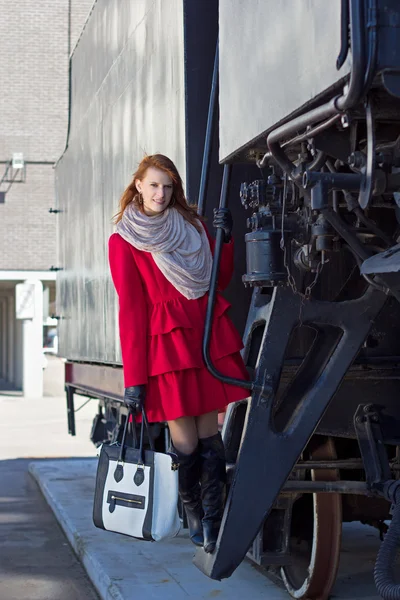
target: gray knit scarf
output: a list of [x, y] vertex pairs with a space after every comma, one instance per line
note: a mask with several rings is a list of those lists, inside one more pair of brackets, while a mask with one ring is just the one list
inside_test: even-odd
[[196, 299], [204, 295], [209, 288], [212, 265], [212, 256], [207, 236], [203, 228], [201, 234], [174, 208], [168, 208], [158, 215], [154, 216], [148, 216], [140, 212], [131, 202], [125, 210], [121, 219], [116, 227], [117, 233], [138, 250], [151, 253], [156, 264], [167, 279], [176, 289], [188, 299]]

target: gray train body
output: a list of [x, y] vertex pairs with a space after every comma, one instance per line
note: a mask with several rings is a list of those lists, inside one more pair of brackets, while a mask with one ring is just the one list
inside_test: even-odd
[[338, 70], [336, 65], [341, 43], [341, 2], [337, 0], [332, 2], [283, 0], [278, 4], [272, 0], [255, 0], [251, 3], [238, 0], [220, 0], [220, 161], [233, 159], [248, 148], [259, 147], [259, 139], [280, 123], [319, 100], [341, 84], [349, 71], [349, 60]]
[[144, 153], [160, 152], [174, 157], [178, 168], [185, 173], [185, 97], [183, 27], [183, 2], [172, 2], [167, 6], [165, 2], [107, 2], [103, 0], [95, 5], [71, 59], [71, 102], [68, 146], [57, 167], [57, 191], [58, 207], [62, 212], [59, 220], [60, 252], [59, 259], [63, 269], [58, 279], [58, 313], [60, 317], [60, 354], [70, 359], [120, 364], [121, 360], [118, 334], [117, 299], [110, 279], [107, 261], [107, 240], [113, 230], [112, 217], [116, 213], [119, 199]]
[[[230, 576], [246, 554], [256, 563], [279, 574], [290, 595], [301, 600], [327, 598], [334, 583], [339, 557], [342, 521], [361, 520], [383, 530], [398, 486], [400, 344], [396, 328], [400, 318], [399, 242], [400, 154], [400, 8], [395, 0], [281, 0], [119, 0], [97, 0], [71, 58], [71, 100], [68, 144], [56, 170], [60, 251], [57, 280], [60, 354], [65, 357], [69, 431], [74, 434], [74, 392], [101, 399], [92, 434], [93, 442], [117, 440], [126, 411], [121, 404], [123, 389], [116, 298], [108, 270], [107, 245], [119, 199], [144, 153], [162, 152], [173, 158], [183, 177], [189, 202], [205, 201], [205, 214], [210, 218], [216, 205], [231, 207], [236, 243], [235, 273], [226, 295], [232, 303], [232, 316], [245, 341], [243, 356], [252, 378], [248, 400], [229, 407], [223, 428], [230, 488], [216, 551], [210, 556], [199, 550], [194, 562], [207, 576], [218, 579]], [[211, 279], [203, 355], [208, 368], [220, 379], [207, 354], [207, 336], [211, 326], [218, 258]], [[385, 565], [382, 558], [376, 568], [376, 583], [384, 598], [393, 598], [393, 582], [384, 578]], [[218, 70], [213, 70], [217, 39], [219, 50]], [[216, 257], [222, 244], [221, 231], [217, 231]], [[212, 104], [219, 74], [217, 105]], [[252, 511], [242, 509], [251, 498]], [[390, 536], [399, 535], [394, 525]]]
[[[201, 8], [186, 0], [157, 1], [143, 0], [114, 2], [100, 0], [95, 5], [71, 58], [71, 100], [68, 145], [56, 168], [56, 191], [59, 210], [63, 211], [59, 221], [59, 263], [62, 268], [57, 281], [60, 355], [72, 360], [121, 364], [116, 297], [110, 278], [107, 260], [107, 241], [113, 230], [112, 217], [116, 213], [119, 199], [144, 153], [160, 152], [172, 157], [182, 175], [190, 201], [197, 201], [209, 95], [217, 31], [217, 2], [203, 2]], [[340, 42], [340, 4], [338, 0], [327, 7], [316, 1], [304, 3], [283, 1], [275, 23], [269, 19], [275, 2], [256, 0], [251, 7], [238, 0], [220, 2], [220, 88], [219, 159], [223, 160], [238, 153], [267, 130], [302, 106], [307, 105], [340, 81], [346, 73], [346, 67], [338, 74], [335, 64]], [[317, 32], [312, 46], [297, 44], [296, 61], [286, 61], [286, 38], [299, 39], [306, 23]], [[235, 288], [234, 316], [239, 329], [244, 325], [243, 308], [239, 315], [238, 304], [249, 303], [238, 270], [231, 289]], [[241, 235], [245, 230], [246, 215], [235, 197], [238, 218], [235, 227], [239, 268], [244, 269], [244, 244]], [[211, 178], [208, 207], [218, 203], [220, 172], [214, 163]], [[325, 15], [335, 25], [327, 36], [320, 28]], [[305, 68], [310, 51], [314, 56], [317, 45], [319, 49], [318, 58]], [[283, 29], [286, 37], [274, 39], [272, 34]], [[206, 39], [200, 33], [200, 24], [209, 29]], [[213, 160], [217, 161], [218, 143], [215, 139]], [[265, 58], [267, 62], [261, 71], [259, 64]]]

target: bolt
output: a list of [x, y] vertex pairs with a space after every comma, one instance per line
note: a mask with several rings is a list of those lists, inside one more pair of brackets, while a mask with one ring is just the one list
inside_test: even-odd
[[356, 152], [351, 153], [348, 159], [349, 166], [353, 168], [360, 169], [365, 166], [365, 157], [363, 153], [358, 151], [354, 151]]
[[345, 128], [349, 127], [350, 123], [349, 115], [345, 114], [341, 116], [341, 123], [343, 128]]

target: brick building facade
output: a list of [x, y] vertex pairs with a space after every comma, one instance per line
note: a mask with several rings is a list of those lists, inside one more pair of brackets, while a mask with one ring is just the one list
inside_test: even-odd
[[[74, 47], [94, 0], [42, 0], [38, 3], [27, 0], [20, 0], [17, 4], [0, 0], [0, 57], [0, 79], [3, 83], [0, 98], [0, 179], [4, 175], [6, 164], [15, 152], [22, 152], [26, 162], [25, 183], [14, 183], [6, 194], [4, 203], [0, 205], [0, 270], [47, 270], [55, 262], [55, 216], [47, 211], [54, 205], [54, 173], [53, 166], [65, 147], [68, 119], [68, 65], [69, 53]], [[3, 181], [0, 191], [5, 191], [9, 185]], [[13, 177], [16, 172], [10, 171], [9, 176]]]
[[[54, 298], [54, 274], [48, 269], [57, 263], [56, 250], [56, 216], [48, 211], [55, 205], [54, 190], [54, 164], [63, 152], [67, 138], [69, 90], [69, 57], [79, 37], [94, 0], [20, 0], [16, 3], [0, 0], [0, 78], [2, 82], [0, 97], [0, 181], [0, 192], [7, 192], [0, 205], [0, 379], [6, 380], [18, 387], [22, 387], [23, 373], [18, 364], [21, 360], [22, 333], [17, 333], [21, 324], [14, 322], [15, 284], [33, 276], [38, 277]], [[5, 179], [6, 172], [14, 153], [22, 153], [25, 164], [24, 173], [9, 168]], [[17, 180], [11, 185], [7, 182], [15, 176]], [[24, 183], [16, 183], [23, 177]]]

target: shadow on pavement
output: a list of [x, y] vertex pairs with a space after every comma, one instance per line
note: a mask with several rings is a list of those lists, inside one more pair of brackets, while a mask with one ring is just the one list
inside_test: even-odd
[[[36, 483], [28, 472], [28, 466], [32, 459], [0, 460], [0, 597], [4, 600], [85, 600], [95, 600], [99, 597], [94, 590], [86, 574], [60, 528], [51, 510], [44, 499]], [[45, 462], [49, 459], [38, 458], [34, 460]], [[50, 458], [53, 462], [60, 459]]]

